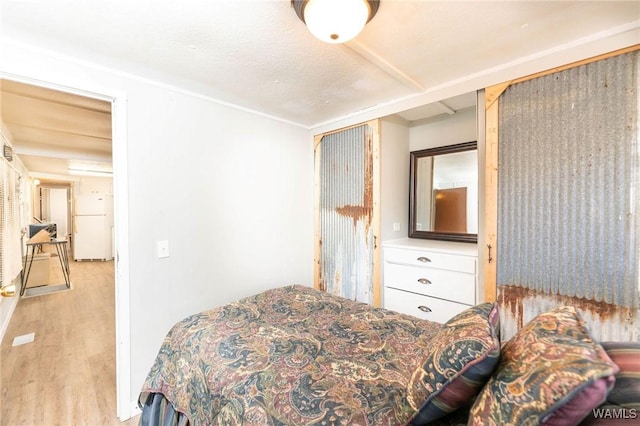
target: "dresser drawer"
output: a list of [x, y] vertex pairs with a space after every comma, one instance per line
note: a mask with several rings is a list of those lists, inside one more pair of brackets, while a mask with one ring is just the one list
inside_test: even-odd
[[475, 299], [476, 279], [475, 275], [433, 268], [410, 266], [396, 264], [385, 262], [384, 267], [384, 286], [408, 291], [471, 305], [475, 304]]
[[435, 252], [423, 250], [414, 250], [390, 248], [385, 248], [384, 254], [384, 258], [387, 262], [418, 266], [427, 266], [433, 268], [443, 269], [474, 274], [476, 273], [476, 257], [465, 256]]
[[385, 288], [384, 295], [384, 308], [407, 314], [420, 318], [440, 323], [444, 323], [451, 318], [471, 306], [430, 297], [400, 290], [391, 288]]

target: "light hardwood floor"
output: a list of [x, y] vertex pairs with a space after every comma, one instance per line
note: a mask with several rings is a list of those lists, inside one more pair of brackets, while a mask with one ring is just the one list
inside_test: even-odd
[[[72, 290], [60, 293], [20, 299], [2, 343], [0, 359], [1, 367], [1, 425], [28, 425], [32, 426], [69, 425], [138, 425], [138, 416], [121, 424], [116, 416], [115, 369], [114, 262], [91, 261], [75, 262], [70, 260]], [[51, 257], [52, 283], [63, 282], [57, 257]], [[12, 347], [14, 337], [35, 332], [34, 342]]]

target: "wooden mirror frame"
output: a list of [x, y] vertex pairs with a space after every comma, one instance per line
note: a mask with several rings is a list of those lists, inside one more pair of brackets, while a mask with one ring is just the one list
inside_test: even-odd
[[462, 242], [477, 243], [478, 238], [477, 234], [426, 231], [416, 230], [416, 199], [417, 179], [416, 172], [418, 159], [426, 157], [454, 153], [468, 151], [477, 150], [477, 141], [472, 141], [458, 144], [439, 147], [410, 152], [410, 183], [409, 206], [409, 238], [418, 238]]

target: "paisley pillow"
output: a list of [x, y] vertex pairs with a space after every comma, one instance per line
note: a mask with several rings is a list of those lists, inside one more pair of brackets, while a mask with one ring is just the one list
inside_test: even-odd
[[612, 360], [621, 369], [616, 375], [616, 384], [613, 390], [609, 394], [607, 398], [608, 402], [619, 406], [640, 409], [640, 342], [603, 342], [602, 345]]
[[582, 422], [579, 426], [610, 426], [631, 425], [633, 420], [637, 423], [640, 412], [640, 342], [601, 342], [603, 347], [612, 360], [620, 369], [616, 376], [615, 386], [608, 395], [606, 402], [593, 410], [586, 420]]
[[499, 325], [499, 313], [496, 303], [485, 303], [467, 309], [446, 322], [430, 343], [430, 349], [421, 363], [421, 367], [414, 371], [409, 387], [407, 398], [412, 407], [416, 410], [416, 414], [411, 421], [410, 425], [423, 425], [442, 417], [468, 403], [479, 391], [494, 369], [500, 356]]
[[501, 359], [496, 370], [478, 396], [471, 409], [469, 425], [497, 424], [507, 426], [511, 425], [538, 424], [552, 426], [579, 424], [595, 407], [602, 403], [615, 382], [614, 376], [618, 369], [601, 345], [592, 339], [580, 315], [574, 307], [564, 306], [539, 315], [521, 329], [503, 346]]

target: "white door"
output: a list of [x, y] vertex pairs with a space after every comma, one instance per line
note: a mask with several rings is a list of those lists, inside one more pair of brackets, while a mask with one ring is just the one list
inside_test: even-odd
[[48, 190], [49, 194], [49, 204], [48, 202], [49, 212], [47, 215], [48, 222], [56, 223], [57, 233], [58, 238], [65, 238], [68, 234], [68, 188], [51, 188]]

